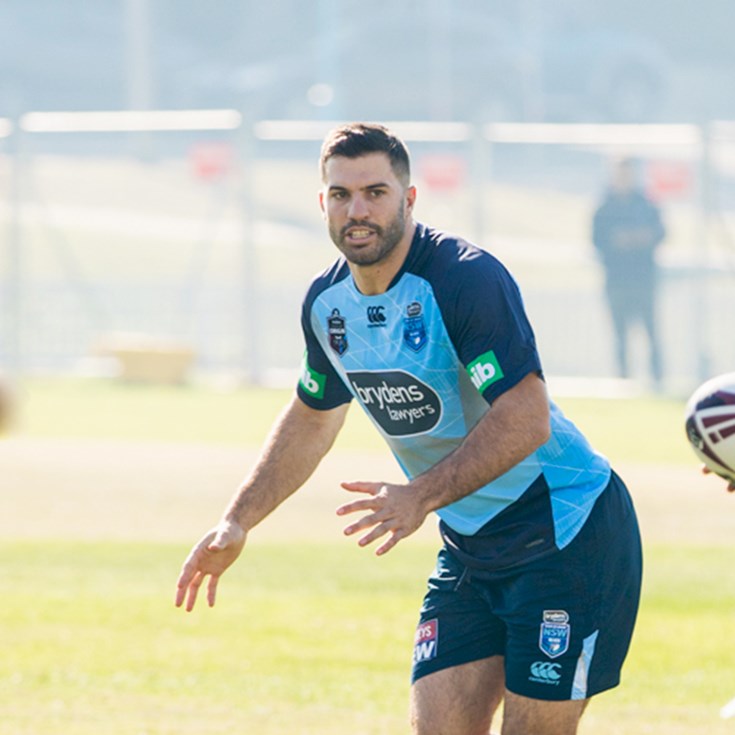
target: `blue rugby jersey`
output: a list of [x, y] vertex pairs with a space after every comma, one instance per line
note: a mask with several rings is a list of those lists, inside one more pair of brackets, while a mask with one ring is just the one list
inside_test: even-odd
[[[467, 242], [418, 223], [407, 259], [385, 294], [367, 296], [360, 293], [343, 258], [314, 279], [303, 304], [302, 325], [307, 346], [297, 395], [310, 407], [327, 410], [356, 398], [380, 431], [409, 479], [427, 470], [455, 449], [497, 398], [531, 372], [542, 374], [534, 337], [516, 282], [497, 258]], [[610, 476], [609, 462], [591, 447], [578, 429], [551, 403], [551, 439], [507, 473], [469, 495], [437, 511], [446, 541], [475, 558], [487, 559], [489, 565], [511, 564], [568, 544], [580, 530]], [[483, 543], [466, 546], [467, 536]]]

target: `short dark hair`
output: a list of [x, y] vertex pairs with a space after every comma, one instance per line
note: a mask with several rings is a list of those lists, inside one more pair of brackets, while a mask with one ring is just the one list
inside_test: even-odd
[[392, 170], [404, 186], [408, 186], [410, 182], [410, 162], [408, 150], [404, 142], [384, 126], [376, 123], [350, 123], [339, 127], [331, 131], [326, 137], [322, 146], [320, 160], [320, 169], [322, 180], [326, 181], [326, 164], [329, 159], [335, 156], [342, 156], [348, 158], [356, 158], [373, 153], [385, 153], [389, 158]]

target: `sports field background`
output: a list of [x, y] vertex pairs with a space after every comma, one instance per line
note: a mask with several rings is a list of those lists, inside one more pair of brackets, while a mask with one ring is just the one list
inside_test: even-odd
[[[334, 257], [316, 207], [315, 151], [257, 161], [254, 239], [260, 289], [257, 303], [243, 301], [243, 227], [239, 174], [214, 182], [196, 178], [183, 154], [146, 161], [117, 155], [92, 155], [83, 139], [84, 156], [37, 151], [29, 171], [20, 215], [25, 260], [20, 337], [26, 375], [19, 380], [20, 416], [16, 431], [0, 442], [0, 596], [4, 654], [0, 661], [1, 735], [217, 733], [234, 729], [264, 735], [389, 735], [406, 731], [409, 661], [416, 615], [438, 545], [433, 521], [382, 560], [343, 537], [333, 509], [342, 502], [340, 479], [400, 479], [398, 468], [365, 419], [354, 410], [339, 444], [300, 493], [256, 530], [241, 562], [223, 579], [218, 608], [186, 614], [173, 608], [174, 581], [187, 550], [215, 521], [250, 464], [290, 390], [243, 387], [241, 372], [251, 358], [244, 335], [256, 326], [267, 382], [292, 386], [301, 351], [297, 309], [308, 278]], [[735, 553], [735, 500], [717, 479], [702, 477], [682, 431], [684, 399], [698, 378], [700, 345], [716, 346], [709, 369], [726, 371], [735, 363], [735, 343], [729, 339], [732, 277], [727, 240], [728, 212], [713, 247], [706, 298], [701, 299], [701, 226], [693, 189], [669, 204], [662, 301], [668, 381], [658, 396], [647, 393], [644, 344], [635, 335], [635, 380], [620, 384], [613, 377], [611, 339], [601, 294], [601, 273], [588, 243], [589, 216], [607, 159], [603, 151], [537, 150], [522, 152], [519, 166], [507, 165], [479, 196], [485, 207], [486, 245], [508, 263], [519, 280], [536, 331], [552, 394], [628, 481], [639, 509], [646, 547], [646, 579], [640, 622], [621, 688], [599, 698], [585, 716], [582, 735], [730, 733], [735, 723], [719, 720], [719, 708], [735, 695], [731, 641], [735, 632], [735, 587], [730, 570]], [[195, 345], [198, 360], [182, 386], [134, 384], [113, 378], [97, 347], [120, 332]], [[449, 191], [427, 187], [418, 164], [421, 219], [474, 235], [471, 181]], [[12, 222], [12, 210], [0, 203], [2, 225]], [[3, 310], [0, 323], [7, 334], [10, 320]]]
[[[398, 468], [365, 418], [353, 410], [336, 447], [301, 492], [252, 533], [245, 555], [221, 582], [218, 607], [186, 614], [173, 606], [175, 579], [189, 547], [213, 524], [255, 458], [274, 417], [289, 397], [303, 352], [298, 313], [305, 286], [335, 256], [317, 205], [319, 136], [303, 135], [313, 124], [364, 117], [419, 122], [420, 133], [409, 139], [419, 220], [468, 237], [501, 258], [520, 283], [552, 394], [628, 482], [640, 515], [646, 555], [643, 608], [621, 688], [596, 699], [584, 717], [581, 735], [729, 735], [735, 726], [717, 713], [735, 694], [735, 501], [719, 478], [703, 476], [683, 434], [683, 401], [704, 378], [734, 370], [735, 216], [735, 116], [732, 97], [734, 4], [731, 0], [679, 3], [588, 0], [430, 0], [347, 2], [153, 0], [7, 0], [0, 4], [0, 381], [10, 372], [18, 392], [18, 422], [0, 444], [0, 735], [201, 735], [242, 732], [258, 735], [390, 735], [405, 733], [410, 653], [416, 615], [438, 544], [433, 520], [381, 560], [344, 537], [333, 509], [342, 503], [341, 479], [400, 479]], [[636, 157], [643, 184], [661, 203], [668, 233], [658, 256], [661, 280], [659, 302], [665, 381], [652, 390], [642, 334], [633, 335], [631, 381], [617, 380], [601, 267], [590, 243], [590, 224], [614, 158]], [[216, 107], [242, 122], [228, 129], [200, 128], [159, 130], [85, 129], [91, 118], [54, 128], [40, 111], [93, 111], [142, 112]], [[178, 385], [131, 382], [110, 350], [121, 341], [153, 351], [191, 350], [195, 361]], [[298, 140], [258, 133], [289, 123]]]
[[[32, 380], [21, 387], [21, 424], [0, 445], [3, 509], [0, 533], [3, 656], [0, 660], [1, 735], [122, 733], [217, 733], [232, 729], [266, 735], [358, 732], [371, 735], [405, 732], [409, 658], [416, 613], [438, 544], [432, 521], [381, 560], [343, 537], [333, 509], [343, 500], [337, 483], [344, 478], [401, 479], [396, 466], [365, 419], [353, 410], [338, 445], [304, 489], [254, 531], [243, 557], [222, 581], [217, 608], [185, 613], [173, 607], [174, 581], [188, 548], [213, 522], [252, 461], [270, 423], [290, 393], [286, 390], [216, 390], [207, 386], [155, 387], [100, 380]], [[716, 478], [702, 477], [682, 433], [682, 402], [658, 398], [626, 400], [560, 399], [563, 408], [613, 461], [630, 485], [640, 514], [646, 549], [646, 577], [640, 620], [621, 688], [597, 698], [586, 714], [581, 733], [677, 735], [700, 732], [726, 735], [734, 724], [718, 717], [719, 708], [735, 694], [731, 641], [735, 632], [735, 587], [731, 567], [735, 552], [735, 501]]]

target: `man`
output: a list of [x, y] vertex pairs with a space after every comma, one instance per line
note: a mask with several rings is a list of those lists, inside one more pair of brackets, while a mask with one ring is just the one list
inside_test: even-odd
[[488, 733], [494, 711], [504, 701], [503, 735], [567, 735], [574, 733], [588, 697], [617, 684], [631, 636], [639, 598], [641, 559], [636, 518], [624, 485], [548, 398], [534, 339], [515, 282], [495, 257], [463, 241], [413, 221], [416, 190], [410, 183], [408, 152], [402, 142], [380, 125], [351, 124], [331, 132], [322, 147], [320, 203], [331, 237], [343, 256], [314, 280], [304, 301], [302, 322], [307, 348], [298, 391], [270, 434], [259, 463], [234, 497], [221, 522], [195, 546], [182, 568], [175, 603], [191, 609], [206, 576], [208, 604], [214, 604], [219, 577], [241, 552], [249, 530], [303, 484], [336, 439], [351, 399], [359, 401], [388, 443], [409, 479], [404, 485], [369, 481], [342, 483], [344, 488], [360, 497], [339, 507], [338, 515], [363, 514], [344, 528], [361, 546], [380, 541], [375, 554], [382, 555], [419, 528], [431, 510], [439, 515], [443, 543], [417, 627], [411, 694], [412, 727], [415, 735]]
[[618, 161], [614, 166], [610, 189], [594, 214], [592, 240], [604, 266], [606, 281], [606, 295], [615, 333], [616, 358], [620, 377], [629, 377], [627, 340], [630, 329], [637, 321], [643, 326], [648, 339], [651, 377], [657, 386], [662, 378], [662, 361], [655, 320], [656, 276], [655, 251], [665, 237], [665, 231], [658, 208], [637, 186], [635, 162], [628, 158]]

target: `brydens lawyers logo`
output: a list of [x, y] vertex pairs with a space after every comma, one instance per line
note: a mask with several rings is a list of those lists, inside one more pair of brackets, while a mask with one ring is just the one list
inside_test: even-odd
[[442, 413], [442, 404], [439, 395], [429, 386], [410, 373], [401, 370], [377, 371], [363, 371], [348, 372], [348, 377], [354, 393], [378, 425], [390, 436], [411, 436], [428, 432], [439, 423]]
[[414, 645], [413, 660], [414, 664], [434, 659], [437, 655], [438, 639], [438, 619], [433, 619], [419, 624], [416, 630]]
[[504, 377], [504, 375], [494, 351], [491, 350], [481, 355], [467, 366], [467, 370], [474, 386], [481, 393], [491, 385]]

